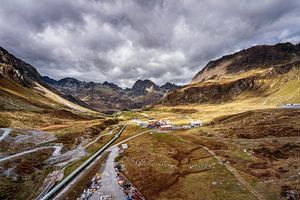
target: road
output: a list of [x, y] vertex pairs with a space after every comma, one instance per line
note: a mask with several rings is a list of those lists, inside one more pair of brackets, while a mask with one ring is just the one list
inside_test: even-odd
[[109, 150], [123, 143], [133, 139], [148, 132], [151, 132], [153, 130], [149, 130], [145, 131], [130, 137], [124, 140], [123, 140], [120, 142], [114, 145], [107, 150]]
[[[61, 190], [61, 191], [52, 199], [57, 200], [63, 199], [61, 198], [65, 196], [63, 195], [74, 186], [78, 181], [82, 179], [82, 178], [91, 168], [100, 157], [102, 154], [91, 163], [86, 167], [79, 172], [81, 173], [78, 173], [69, 183], [68, 181], [68, 185]], [[112, 146], [105, 150], [105, 152], [111, 151], [119, 145], [123, 143], [133, 139], [146, 133], [151, 131], [153, 130], [148, 130], [146, 131], [145, 131], [130, 137]], [[46, 197], [42, 199], [49, 199]]]
[[0, 138], [0, 142], [6, 138], [10, 133], [12, 130], [11, 128], [0, 128], [0, 130], [4, 131], [3, 132]]
[[[230, 165], [226, 163], [222, 163], [224, 162], [211, 150], [205, 146], [197, 144], [200, 148], [201, 147], [204, 149], [217, 160], [218, 160], [219, 163], [224, 165], [228, 171], [232, 173], [240, 183], [241, 183], [247, 188], [250, 193], [254, 195], [257, 199], [262, 200], [264, 200], [264, 198], [252, 188], [244, 178], [239, 175], [236, 169], [235, 169]], [[177, 137], [180, 140], [186, 143], [194, 144], [195, 146], [195, 143], [188, 141], [184, 139], [177, 135], [173, 134], [170, 135]]]
[[125, 200], [126, 196], [118, 182], [117, 177], [117, 173], [115, 169], [114, 163], [114, 159], [120, 154], [118, 152], [119, 150], [118, 146], [114, 148], [110, 148], [111, 150], [107, 159], [104, 164], [104, 168], [102, 172], [101, 170], [101, 185], [99, 189], [93, 193], [93, 194], [90, 198], [90, 200], [96, 200], [100, 199], [104, 195], [112, 195], [113, 200], [114, 199]]
[[60, 155], [60, 151], [62, 148], [62, 146], [44, 146], [46, 147], [41, 147], [29, 150], [19, 153], [5, 157], [0, 159], [0, 163], [5, 161], [13, 159], [27, 154], [39, 151], [39, 150], [53, 148], [55, 149], [53, 153], [52, 152], [52, 156], [56, 156]]
[[[125, 129], [127, 125], [126, 123], [121, 130], [108, 142], [100, 149], [94, 154], [89, 158], [81, 165], [70, 174], [58, 184], [43, 197], [41, 198], [42, 200], [55, 199], [60, 199], [66, 191], [68, 189], [70, 189], [75, 182], [73, 181], [77, 180], [78, 181], [80, 177], [82, 177], [83, 174], [87, 173], [90, 168], [95, 164], [102, 154], [113, 142], [119, 138], [121, 134]], [[52, 197], [56, 194], [58, 194], [54, 197]]]

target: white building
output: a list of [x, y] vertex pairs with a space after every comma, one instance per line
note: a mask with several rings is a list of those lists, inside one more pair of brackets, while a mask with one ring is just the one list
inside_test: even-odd
[[128, 147], [128, 145], [126, 144], [122, 144], [121, 146], [123, 150], [127, 149]]
[[172, 130], [172, 125], [164, 125], [160, 126], [160, 129], [163, 130]]
[[203, 125], [202, 121], [194, 121], [192, 122], [191, 123], [191, 127], [198, 127], [203, 126]]

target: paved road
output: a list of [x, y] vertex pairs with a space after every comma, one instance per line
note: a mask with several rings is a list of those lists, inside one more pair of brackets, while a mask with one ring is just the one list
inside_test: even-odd
[[[256, 198], [260, 200], [264, 200], [264, 198], [252, 188], [244, 178], [239, 175], [236, 169], [235, 169], [231, 166], [223, 162], [213, 151], [206, 147], [202, 145], [196, 144], [197, 145], [203, 148], [211, 155], [216, 159], [220, 162], [219, 163], [224, 165], [228, 171], [232, 173], [237, 179], [237, 180], [241, 183], [247, 188], [249, 192], [253, 194]], [[177, 135], [173, 134], [170, 134], [176, 137], [180, 140], [187, 143], [194, 144], [195, 146], [195, 143], [193, 143], [182, 138]]]
[[90, 200], [99, 200], [104, 195], [112, 195], [113, 199], [124, 200], [126, 199], [126, 196], [122, 188], [119, 184], [117, 178], [117, 173], [114, 167], [114, 160], [118, 155], [118, 151], [119, 149], [120, 148], [116, 147], [111, 149], [110, 153], [105, 163], [103, 171], [101, 173], [101, 187], [91, 196]]
[[46, 147], [41, 147], [33, 149], [19, 153], [5, 157], [0, 159], [0, 163], [5, 161], [13, 159], [24, 155], [39, 151], [40, 150], [44, 149], [55, 148], [55, 150], [52, 155], [53, 156], [58, 156], [60, 153], [61, 148], [62, 150], [62, 146], [44, 146]]
[[0, 128], [0, 130], [4, 131], [3, 132], [1, 136], [0, 137], [0, 142], [8, 136], [12, 130], [11, 128]]

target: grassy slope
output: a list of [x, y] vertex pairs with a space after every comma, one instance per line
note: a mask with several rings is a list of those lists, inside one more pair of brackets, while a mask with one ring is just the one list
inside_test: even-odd
[[27, 128], [38, 128], [55, 124], [63, 124], [70, 121], [86, 120], [92, 117], [103, 118], [103, 114], [82, 107], [66, 100], [53, 92], [42, 86], [37, 84], [35, 88], [27, 88], [5, 78], [2, 78], [0, 84], [0, 126], [4, 127]]
[[[199, 104], [186, 104], [174, 106], [160, 106], [162, 105], [155, 106], [151, 111], [145, 111], [145, 113], [152, 117], [158, 116], [162, 118], [171, 119], [176, 120], [177, 115], [173, 115], [173, 111], [177, 109], [182, 110], [182, 116], [189, 114], [190, 117], [194, 119], [199, 119], [208, 122], [217, 117], [244, 112], [250, 110], [269, 108], [275, 108], [286, 103], [300, 103], [300, 69], [294, 69], [286, 73], [273, 78], [266, 78], [258, 80], [257, 83], [261, 87], [256, 90], [246, 91], [229, 101], [218, 104], [207, 103]], [[221, 83], [234, 80], [257, 73], [257, 71], [252, 71], [252, 73], [241, 74], [236, 77], [227, 78], [221, 81]], [[215, 84], [211, 81], [203, 83], [199, 85]], [[196, 86], [194, 84], [188, 87]], [[188, 122], [188, 119], [183, 122]], [[190, 114], [191, 111], [195, 113]]]

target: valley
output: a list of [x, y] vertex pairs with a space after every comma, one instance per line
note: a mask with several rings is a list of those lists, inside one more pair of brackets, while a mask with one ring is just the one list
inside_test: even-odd
[[299, 199], [300, 186], [300, 111], [298, 107], [300, 100], [300, 81], [299, 44], [283, 43], [281, 44], [256, 46], [210, 62], [194, 78], [191, 83], [180, 87], [169, 83], [163, 86], [158, 86], [149, 80], [137, 80], [131, 88], [123, 89], [112, 83], [83, 82], [72, 78], [67, 78], [57, 81], [48, 77], [43, 77], [30, 65], [1, 49], [0, 68], [0, 199], [115, 199], [122, 198], [158, 200], [173, 199], [249, 199], [272, 200]]

